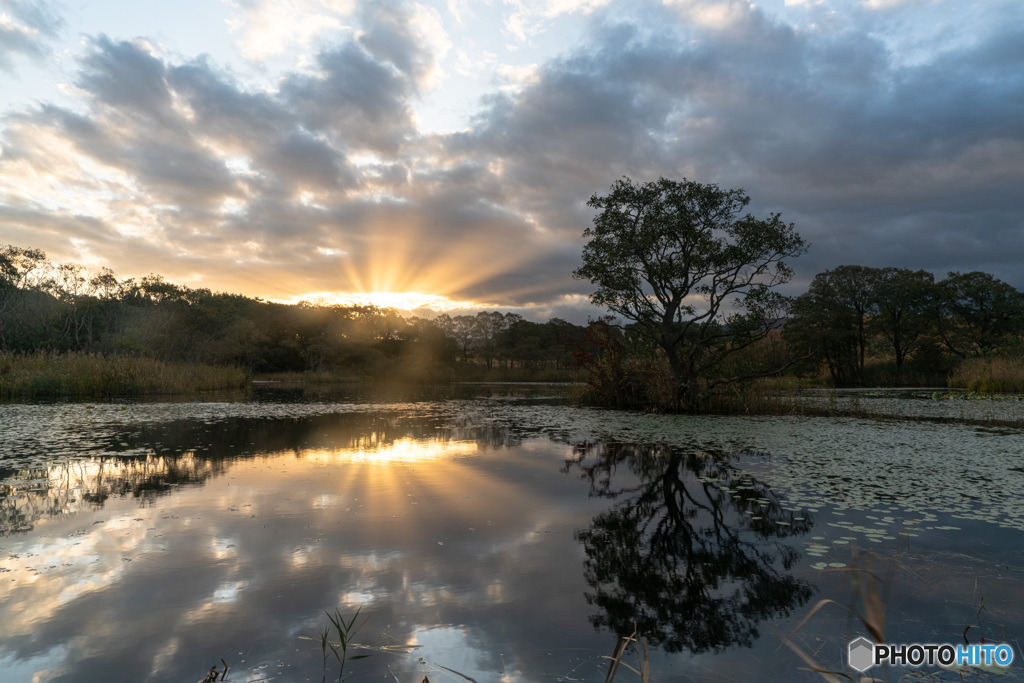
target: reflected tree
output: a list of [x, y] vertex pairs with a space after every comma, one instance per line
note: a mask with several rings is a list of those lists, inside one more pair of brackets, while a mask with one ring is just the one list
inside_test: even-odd
[[[736, 470], [725, 457], [695, 450], [685, 451], [663, 445], [606, 444], [578, 447], [577, 457], [567, 463], [567, 471], [577, 470], [591, 485], [591, 494], [618, 500], [612, 508], [594, 518], [590, 527], [576, 533], [586, 552], [585, 577], [591, 588], [585, 598], [602, 610], [590, 618], [595, 627], [628, 635], [636, 624], [642, 634], [668, 651], [718, 652], [732, 645], [749, 646], [759, 636], [758, 623], [785, 615], [805, 602], [812, 593], [809, 583], [788, 573], [800, 554], [783, 540], [806, 533], [811, 528], [810, 516], [785, 510], [766, 485]], [[631, 478], [632, 485], [617, 487], [617, 480]]]
[[175, 486], [186, 484], [201, 484], [210, 478], [224, 474], [226, 462], [186, 454], [178, 456], [114, 457], [96, 457], [88, 459], [56, 460], [44, 467], [16, 470], [0, 470], [0, 537], [31, 531], [39, 520], [72, 516], [86, 509], [101, 509], [110, 497], [131, 497], [146, 506], [154, 505], [159, 497], [171, 493]]

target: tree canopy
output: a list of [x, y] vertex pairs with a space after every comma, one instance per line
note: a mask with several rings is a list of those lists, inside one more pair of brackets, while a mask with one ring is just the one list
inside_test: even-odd
[[583, 264], [573, 274], [598, 285], [590, 300], [635, 324], [641, 334], [659, 347], [668, 359], [676, 407], [694, 407], [716, 385], [746, 378], [714, 375], [726, 357], [763, 338], [785, 318], [790, 301], [774, 289], [790, 280], [793, 272], [785, 261], [806, 252], [804, 240], [775, 213], [763, 219], [741, 213], [751, 200], [742, 190], [724, 190], [713, 184], [664, 179], [640, 184], [625, 177], [612, 185], [609, 195], [593, 195], [587, 205], [601, 210], [583, 236], [590, 239], [583, 249]]
[[965, 273], [952, 272], [939, 283], [929, 271], [890, 267], [881, 268], [845, 265], [815, 275], [807, 292], [796, 299], [784, 334], [796, 350], [816, 350], [836, 386], [861, 386], [879, 381], [879, 373], [868, 376], [865, 356], [873, 356], [876, 362], [890, 359], [896, 370], [890, 381], [905, 382], [904, 368], [908, 360], [929, 366], [928, 375], [941, 381], [957, 360], [1003, 352], [1021, 344], [1024, 327], [1024, 294], [989, 274], [977, 271]]

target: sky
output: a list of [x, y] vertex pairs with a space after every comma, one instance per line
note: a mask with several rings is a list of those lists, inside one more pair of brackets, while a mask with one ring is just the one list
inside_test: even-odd
[[801, 294], [816, 273], [847, 264], [927, 269], [940, 278], [950, 271], [984, 270], [1024, 291], [1024, 3], [1019, 0], [455, 0], [180, 0], [169, 2], [0, 0], [0, 243], [42, 249], [51, 260], [111, 269], [124, 278], [157, 273], [176, 283], [280, 301], [367, 302], [436, 311], [505, 310], [539, 321], [558, 316], [578, 323], [604, 312], [589, 305], [590, 282], [572, 279], [594, 212], [585, 202], [623, 176], [639, 181], [683, 178], [747, 191], [756, 217], [777, 211], [810, 245], [785, 293]]

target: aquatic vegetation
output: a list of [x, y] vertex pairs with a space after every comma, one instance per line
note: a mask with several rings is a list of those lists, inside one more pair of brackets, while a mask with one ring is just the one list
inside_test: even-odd
[[[696, 606], [706, 593], [718, 606], [747, 585], [772, 593], [770, 601], [739, 601], [759, 622], [760, 638], [715, 657], [708, 649], [700, 658], [722, 679], [797, 680], [806, 661], [764, 637], [771, 632], [789, 633], [819, 597], [847, 606], [852, 547], [868, 547], [902, 562], [884, 617], [890, 637], [932, 638], [958, 642], [965, 625], [971, 643], [1019, 633], [1024, 510], [1017, 492], [1024, 463], [1024, 430], [961, 423], [854, 417], [669, 415], [560, 406], [546, 387], [530, 395], [485, 391], [476, 399], [355, 402], [350, 395], [314, 402], [271, 400], [227, 403], [111, 402], [0, 405], [1, 455], [10, 471], [0, 486], [0, 527], [7, 644], [47, 623], [71, 622], [82, 637], [55, 659], [70, 671], [91, 656], [101, 666], [141, 681], [168, 644], [213, 660], [243, 642], [259, 654], [230, 662], [233, 680], [314, 680], [318, 664], [327, 680], [497, 680], [604, 680], [618, 658], [616, 683], [644, 679], [643, 641], [650, 650], [650, 679], [697, 675], [685, 646], [676, 657], [667, 643], [697, 638], [703, 626], [730, 622]], [[861, 629], [858, 619], [829, 602], [804, 625], [793, 641], [827, 669], [842, 670], [846, 628]], [[1017, 402], [936, 400], [924, 389], [913, 392], [860, 392], [863, 410], [899, 402], [914, 411], [1021, 410]], [[129, 607], [120, 597], [155, 583], [174, 591], [140, 618], [105, 633], [92, 625]], [[771, 587], [790, 573], [820, 593], [780, 613]], [[651, 620], [626, 611], [595, 631], [586, 626], [606, 605], [587, 602], [587, 594], [646, 610]], [[692, 573], [694, 594], [680, 610], [680, 590], [653, 595], [658, 580], [683, 580]], [[195, 682], [211, 667], [173, 658], [166, 675]], [[700, 557], [691, 573], [673, 561], [690, 548]], [[774, 554], [777, 577], [747, 565]], [[189, 557], [189, 573], [156, 560]], [[95, 655], [106, 642], [123, 642], [122, 649]], [[837, 390], [837, 406], [846, 409], [851, 391]], [[947, 671], [933, 673], [931, 680], [958, 681]], [[342, 643], [342, 625], [361, 629]], [[63, 604], [39, 599], [46, 594], [68, 596]], [[971, 669], [966, 680], [984, 680], [986, 673]], [[853, 607], [870, 620], [872, 612], [858, 601]]]
[[217, 681], [225, 681], [229, 668], [228, 664], [222, 659], [221, 660], [225, 670], [219, 671], [216, 664], [210, 668], [210, 669], [207, 673], [198, 683], [214, 683]]
[[1024, 394], [998, 393], [990, 393], [971, 391], [965, 392], [934, 392], [931, 396], [933, 400], [948, 400], [971, 401], [981, 400], [994, 401], [1020, 401], [1024, 400]]
[[[342, 616], [340, 610], [336, 609], [334, 615], [328, 612], [324, 612], [330, 621], [331, 627], [324, 627], [320, 634], [320, 640], [323, 653], [324, 669], [323, 680], [326, 681], [327, 673], [327, 663], [332, 653], [337, 660], [339, 667], [337, 681], [343, 681], [345, 662], [372, 657], [368, 654], [348, 656], [348, 649], [352, 644], [351, 640], [359, 628], [355, 623], [362, 608], [357, 608], [351, 619], [347, 620]], [[337, 645], [330, 641], [332, 627], [339, 642]]]
[[[862, 551], [855, 553], [849, 568], [835, 568], [828, 571], [848, 573], [851, 583], [852, 595], [849, 603], [845, 605], [832, 599], [825, 598], [818, 601], [783, 641], [807, 666], [809, 670], [819, 674], [830, 683], [839, 683], [840, 677], [847, 680], [858, 680], [850, 673], [828, 669], [820, 664], [795, 641], [795, 637], [818, 612], [830, 605], [835, 605], [852, 615], [877, 643], [885, 643], [885, 620], [888, 591], [891, 586], [893, 562], [889, 562], [888, 574], [884, 579], [874, 568], [881, 558], [873, 553]], [[861, 681], [873, 681], [874, 677], [863, 677]]]

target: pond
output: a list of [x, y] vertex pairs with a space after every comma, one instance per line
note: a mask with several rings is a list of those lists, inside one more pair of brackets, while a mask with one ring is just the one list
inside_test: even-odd
[[[944, 420], [909, 420], [918, 394], [886, 396], [900, 417], [663, 416], [568, 406], [556, 386], [465, 387], [377, 397], [264, 389], [244, 401], [163, 403], [0, 405], [0, 664], [3, 681], [198, 681], [215, 665], [230, 681], [335, 681], [340, 664], [321, 641], [329, 614], [357, 620], [343, 673], [346, 681], [604, 681], [618, 638], [637, 630], [646, 640], [650, 680], [824, 681], [812, 666], [855, 676], [845, 660], [848, 642], [877, 628], [890, 643], [1009, 643], [1018, 657], [1008, 670], [917, 668], [870, 669], [879, 680], [1024, 680], [1019, 644], [1024, 622], [1024, 429]], [[1024, 403], [998, 408], [1017, 421]], [[641, 655], [632, 647], [623, 661], [638, 668]], [[615, 680], [640, 680], [636, 673], [621, 667]]]

